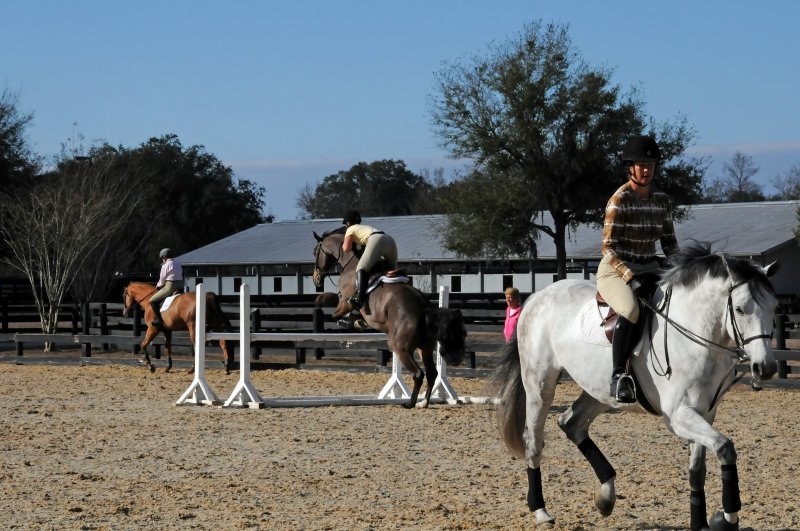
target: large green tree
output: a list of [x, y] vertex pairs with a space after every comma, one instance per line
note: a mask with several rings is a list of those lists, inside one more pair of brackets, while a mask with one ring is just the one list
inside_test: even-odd
[[[624, 181], [619, 155], [626, 138], [644, 131], [657, 137], [666, 161], [657, 182], [679, 202], [693, 202], [701, 197], [704, 160], [678, 160], [695, 133], [682, 116], [660, 125], [644, 115], [642, 98], [635, 88], [625, 92], [611, 81], [612, 70], [590, 65], [572, 45], [567, 26], [534, 22], [507, 42], [490, 45], [488, 54], [445, 65], [436, 75], [436, 91], [431, 100], [433, 126], [443, 145], [455, 157], [473, 159], [476, 168], [453, 187], [448, 225], [444, 229], [444, 246], [460, 254], [535, 254], [535, 243], [541, 231], [555, 240], [559, 276], [566, 277], [566, 240], [569, 227], [579, 222], [600, 221], [607, 197]], [[543, 224], [540, 212], [550, 212], [553, 223]]]
[[380, 160], [369, 163], [361, 162], [344, 171], [326, 177], [314, 188], [307, 186], [301, 191], [297, 201], [297, 206], [303, 209], [308, 217], [313, 218], [341, 217], [347, 210], [356, 209], [364, 216], [390, 216], [434, 213], [438, 208], [434, 192], [442, 182], [441, 175], [437, 174], [431, 179], [416, 174], [408, 170], [404, 162], [399, 160]]

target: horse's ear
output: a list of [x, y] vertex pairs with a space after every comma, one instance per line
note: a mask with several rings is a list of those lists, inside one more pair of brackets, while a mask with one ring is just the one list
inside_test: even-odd
[[321, 237], [314, 231], [312, 231], [315, 238], [318, 242], [322, 241], [322, 237]]
[[767, 277], [770, 277], [774, 275], [780, 268], [780, 264], [778, 260], [777, 260], [763, 268], [763, 270]]

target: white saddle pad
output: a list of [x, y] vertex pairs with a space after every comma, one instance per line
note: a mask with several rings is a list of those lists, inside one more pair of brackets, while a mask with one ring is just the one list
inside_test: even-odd
[[399, 283], [406, 283], [410, 282], [410, 278], [406, 276], [398, 276], [394, 277], [380, 276], [371, 282], [367, 290], [367, 294], [368, 294], [375, 290], [382, 283], [388, 284]]
[[170, 296], [166, 298], [162, 304], [160, 311], [163, 312], [167, 311], [169, 308], [174, 299], [181, 295], [180, 294], [176, 294]]
[[[596, 301], [592, 300], [585, 304], [572, 323], [574, 337], [579, 341], [611, 348], [612, 344], [608, 339], [604, 331], [603, 320], [608, 314], [610, 310], [607, 306], [603, 306], [599, 307]], [[650, 346], [649, 335], [645, 331], [633, 350], [633, 354], [637, 356], [641, 355]]]
[[603, 325], [603, 321], [610, 310], [607, 306], [602, 307], [598, 307], [596, 301], [592, 300], [583, 306], [572, 323], [573, 333], [576, 340], [583, 342], [610, 347], [611, 343], [607, 339]]

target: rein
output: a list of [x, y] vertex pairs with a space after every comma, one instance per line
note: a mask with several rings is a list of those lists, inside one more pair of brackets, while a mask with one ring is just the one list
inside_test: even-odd
[[[158, 288], [155, 288], [142, 298], [140, 301], [130, 294], [128, 287], [126, 287], [124, 291], [124, 293], [125, 297], [130, 296], [132, 300], [136, 303], [141, 305], [141, 301], [146, 300], [147, 298], [151, 296], [158, 291]], [[126, 308], [122, 308], [125, 310], [129, 310], [133, 305], [130, 306]]]
[[[666, 290], [664, 310], [655, 307], [643, 298], [638, 299], [650, 310], [662, 318], [685, 337], [695, 343], [710, 349], [714, 349], [728, 353], [740, 361], [746, 361], [750, 359], [744, 348], [752, 340], [771, 338], [772, 334], [758, 334], [744, 339], [735, 318], [735, 313], [733, 309], [732, 294], [735, 289], [741, 286], [744, 282], [736, 282], [729, 287], [726, 313], [730, 316], [730, 321], [734, 332], [735, 348], [722, 345], [703, 337], [670, 318], [668, 314], [672, 291], [671, 286]], [[667, 359], [667, 375], [671, 373], [669, 365], [667, 343], [667, 333], [665, 328], [664, 341], [664, 348]]]
[[[338, 248], [339, 254], [338, 256], [324, 248], [321, 240], [317, 245], [315, 253], [315, 258], [314, 273], [321, 279], [329, 275], [332, 270], [339, 264], [342, 259], [342, 252], [341, 247]], [[318, 257], [320, 252], [334, 259], [334, 263], [328, 268], [323, 271], [318, 266], [319, 261]], [[342, 271], [356, 255], [354, 254], [343, 264], [341, 264]]]
[[[759, 334], [745, 338], [741, 332], [735, 317], [735, 311], [733, 306], [732, 295], [734, 290], [745, 284], [742, 280], [734, 282], [726, 260], [724, 256], [720, 255], [727, 272], [732, 281], [728, 289], [728, 298], [726, 306], [726, 312], [729, 316], [736, 347], [732, 348], [716, 343], [692, 331], [669, 317], [669, 308], [671, 300], [672, 290], [671, 286], [667, 288], [662, 309], [655, 307], [642, 297], [638, 300], [655, 314], [662, 318], [685, 337], [699, 345], [709, 349], [714, 349], [727, 353], [741, 362], [750, 360], [745, 348], [746, 345], [756, 339], [771, 339], [773, 334]], [[727, 377], [722, 381], [717, 389], [709, 407], [709, 411], [713, 408], [720, 396], [742, 378], [746, 372], [737, 375], [735, 365], [733, 371], [733, 378], [726, 387]], [[662, 375], [669, 379], [672, 371], [669, 361], [669, 354], [667, 340], [667, 326], [664, 330], [664, 349], [666, 365], [666, 369]]]

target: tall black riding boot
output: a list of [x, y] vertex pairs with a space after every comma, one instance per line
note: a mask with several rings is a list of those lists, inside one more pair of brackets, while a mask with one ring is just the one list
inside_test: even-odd
[[625, 373], [625, 368], [633, 346], [633, 341], [636, 325], [620, 315], [614, 330], [612, 349], [613, 367], [610, 390], [610, 394], [620, 403], [632, 403], [636, 401], [635, 390], [633, 380], [629, 375]]
[[367, 271], [364, 269], [358, 269], [356, 272], [356, 293], [354, 297], [350, 299], [351, 306], [355, 310], [359, 310], [363, 305], [365, 301], [368, 280], [367, 277]]
[[160, 309], [162, 302], [163, 301], [153, 302], [151, 300], [151, 306], [154, 312], [154, 318], [150, 325], [159, 327], [164, 325], [162, 321]]

